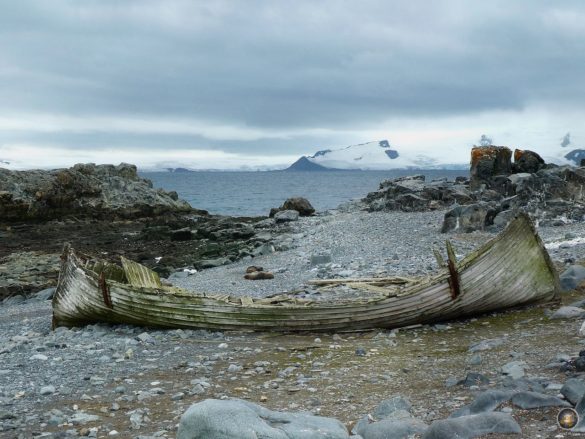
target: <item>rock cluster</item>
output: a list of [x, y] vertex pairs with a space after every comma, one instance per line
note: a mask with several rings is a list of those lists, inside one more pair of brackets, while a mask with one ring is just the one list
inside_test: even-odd
[[138, 176], [136, 166], [123, 163], [117, 166], [110, 165], [78, 164], [69, 169], [20, 171], [12, 171], [0, 168], [0, 221], [19, 221], [42, 220], [72, 216], [78, 217], [105, 218], [117, 217], [122, 218], [134, 218], [154, 216], [169, 212], [189, 212], [193, 210], [186, 201], [179, 200], [176, 192], [167, 192], [161, 189], [153, 189], [151, 182]]
[[364, 200], [368, 211], [394, 210], [409, 211], [419, 211], [450, 208], [445, 216], [442, 232], [457, 231], [469, 232], [484, 229], [491, 226], [502, 227], [520, 210], [526, 211], [542, 221], [551, 222], [564, 222], [568, 220], [582, 220], [585, 216], [585, 195], [582, 190], [585, 179], [585, 168], [547, 164], [536, 152], [516, 149], [513, 154], [509, 148], [501, 146], [473, 147], [471, 155], [470, 179], [459, 177], [453, 182], [445, 179], [426, 182], [423, 175], [383, 181], [378, 191], [368, 194]]
[[[269, 218], [275, 217], [280, 212], [287, 212], [294, 211], [298, 212], [298, 216], [310, 216], [315, 213], [315, 209], [307, 199], [302, 197], [294, 197], [286, 200], [281, 207], [277, 208], [272, 208], [269, 213]], [[295, 219], [289, 219], [291, 214], [287, 213], [288, 217], [283, 221], [290, 221]]]

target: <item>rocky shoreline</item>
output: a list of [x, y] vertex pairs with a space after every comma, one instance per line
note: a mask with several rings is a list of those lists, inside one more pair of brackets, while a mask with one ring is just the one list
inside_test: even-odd
[[[496, 228], [483, 227], [469, 234], [459, 228], [440, 233], [450, 205], [438, 205], [412, 212], [371, 208], [372, 196], [341, 207], [337, 210], [301, 216], [289, 203], [273, 211], [273, 218], [233, 218], [213, 216], [178, 204], [157, 214], [114, 215], [114, 220], [93, 219], [92, 212], [104, 203], [78, 203], [81, 209], [91, 206], [86, 218], [80, 212], [22, 221], [4, 217], [0, 234], [0, 356], [0, 437], [15, 438], [122, 437], [147, 439], [157, 437], [246, 437], [211, 433], [229, 417], [274, 438], [310, 437], [294, 428], [319, 428], [331, 438], [421, 438], [476, 437], [493, 432], [489, 437], [564, 437], [555, 419], [560, 408], [578, 406], [585, 391], [585, 362], [579, 359], [585, 344], [585, 332], [580, 330], [585, 313], [579, 261], [585, 261], [585, 223], [572, 220], [541, 222], [538, 230], [563, 278], [562, 303], [502, 312], [471, 319], [393, 330], [311, 335], [217, 332], [96, 325], [80, 328], [51, 330], [50, 295], [58, 274], [60, 250], [65, 240], [81, 251], [115, 261], [121, 255], [151, 267], [174, 284], [205, 291], [263, 296], [287, 291], [317, 299], [319, 293], [307, 287], [306, 281], [313, 278], [424, 275], [437, 269], [432, 248], [443, 249], [445, 237], [453, 242], [459, 258], [494, 235]], [[275, 275], [273, 279], [253, 281], [243, 279], [247, 265], [260, 265]], [[121, 184], [119, 179], [134, 178], [127, 166], [106, 168], [125, 192], [133, 184]], [[404, 179], [383, 184], [386, 188], [404, 185]], [[438, 186], [446, 182], [423, 182], [425, 186]], [[43, 211], [31, 201], [33, 212]], [[136, 182], [141, 191], [148, 183]], [[79, 165], [72, 173], [86, 169]]]

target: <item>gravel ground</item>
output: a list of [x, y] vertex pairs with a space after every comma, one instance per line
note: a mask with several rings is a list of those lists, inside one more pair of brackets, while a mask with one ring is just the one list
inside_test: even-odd
[[[179, 418], [191, 404], [209, 398], [243, 398], [275, 410], [306, 411], [336, 418], [349, 425], [371, 412], [383, 400], [401, 394], [412, 401], [414, 417], [427, 423], [448, 417], [455, 409], [471, 402], [479, 391], [511, 384], [508, 376], [503, 376], [501, 367], [514, 360], [524, 361], [526, 374], [521, 384], [555, 396], [561, 384], [571, 377], [583, 377], [583, 373], [559, 369], [559, 358], [575, 357], [585, 344], [578, 332], [583, 318], [552, 320], [547, 318], [547, 308], [558, 304], [499, 313], [438, 325], [427, 325], [396, 331], [367, 331], [362, 333], [305, 335], [164, 330], [123, 326], [96, 325], [51, 331], [51, 303], [28, 300], [23, 303], [0, 306], [0, 438], [52, 438], [109, 437], [137, 438], [174, 437]], [[437, 266], [430, 250], [434, 245], [443, 249], [445, 237], [451, 238], [460, 257], [493, 235], [489, 233], [442, 235], [437, 232], [444, 212], [416, 213], [340, 213], [308, 217], [284, 227], [284, 235], [273, 234], [272, 246], [289, 249], [233, 265], [206, 270], [180, 280], [181, 284], [208, 291], [249, 293], [252, 285], [259, 296], [302, 287], [308, 279], [319, 277], [424, 274]], [[543, 228], [539, 230], [558, 266], [585, 260], [585, 223]], [[557, 407], [533, 410], [505, 407], [522, 426], [524, 438], [578, 437], [560, 430], [556, 424]], [[275, 273], [275, 280], [245, 281], [243, 276], [246, 266], [255, 264]], [[490, 383], [469, 387], [447, 384], [465, 378], [468, 372], [482, 373]], [[476, 356], [468, 347], [481, 340], [503, 340], [499, 345]], [[311, 265], [311, 255], [331, 254], [331, 264]], [[564, 305], [584, 298], [583, 291], [563, 295]]]
[[[265, 255], [246, 259], [230, 265], [209, 269], [181, 278], [172, 278], [171, 282], [177, 286], [196, 291], [259, 297], [294, 291], [318, 299], [314, 290], [307, 286], [307, 281], [318, 278], [375, 277], [399, 275], [416, 276], [429, 274], [438, 269], [432, 250], [436, 247], [445, 255], [445, 239], [451, 240], [460, 258], [495, 235], [495, 233], [477, 232], [466, 234], [440, 234], [440, 228], [445, 211], [405, 213], [401, 212], [335, 212], [312, 217], [302, 218], [297, 222], [291, 223], [287, 230], [273, 241], [273, 247], [289, 249]], [[539, 232], [545, 242], [550, 244], [552, 257], [561, 263], [585, 259], [585, 243], [576, 238], [585, 236], [585, 223], [576, 223], [560, 227], [540, 227]], [[243, 279], [249, 265], [260, 266], [274, 274], [274, 279], [252, 281]], [[311, 264], [311, 257], [320, 255], [330, 256], [331, 262], [322, 264]]]

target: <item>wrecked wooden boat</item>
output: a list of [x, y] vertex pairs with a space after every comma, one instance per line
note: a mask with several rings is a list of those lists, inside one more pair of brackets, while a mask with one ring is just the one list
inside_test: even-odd
[[558, 277], [547, 251], [527, 215], [519, 214], [503, 232], [458, 262], [451, 245], [447, 243], [447, 260], [444, 264], [437, 255], [441, 267], [437, 275], [417, 280], [398, 278], [314, 281], [333, 289], [343, 283], [355, 289], [355, 298], [331, 302], [302, 299], [284, 295], [260, 299], [193, 292], [162, 284], [157, 274], [142, 265], [122, 258], [121, 266], [87, 257], [66, 246], [57, 288], [53, 301], [53, 325], [70, 327], [102, 322], [172, 328], [199, 328], [225, 330], [308, 331], [339, 331], [397, 327], [448, 320], [523, 305], [549, 301], [558, 297], [559, 291]]

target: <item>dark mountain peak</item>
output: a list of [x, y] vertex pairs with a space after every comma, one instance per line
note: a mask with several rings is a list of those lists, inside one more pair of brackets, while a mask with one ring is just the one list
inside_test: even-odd
[[294, 163], [289, 167], [284, 170], [287, 171], [327, 171], [331, 170], [331, 169], [312, 162], [305, 156], [303, 156]]

